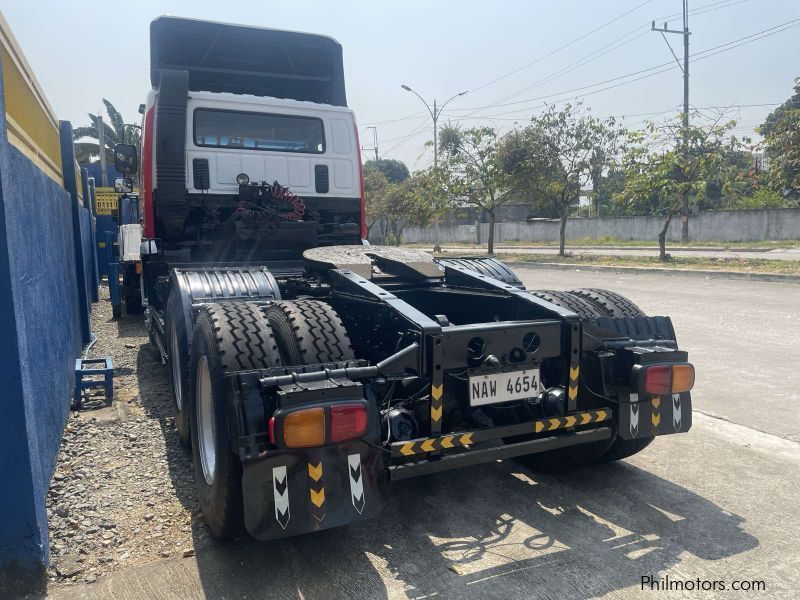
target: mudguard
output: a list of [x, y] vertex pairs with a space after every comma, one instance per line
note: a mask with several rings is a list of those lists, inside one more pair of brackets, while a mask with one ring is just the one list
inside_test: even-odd
[[653, 436], [687, 432], [691, 428], [692, 422], [692, 414], [691, 395], [688, 391], [680, 394], [644, 397], [640, 394], [630, 394], [629, 402], [619, 402], [618, 417], [618, 436], [624, 439], [648, 438]]
[[245, 267], [196, 267], [176, 268], [172, 270], [170, 289], [177, 289], [180, 295], [186, 329], [186, 339], [191, 341], [194, 322], [192, 306], [209, 302], [236, 301], [281, 300], [278, 284], [273, 275], [266, 267], [256, 265]]
[[277, 451], [260, 460], [244, 463], [242, 479], [245, 523], [248, 533], [256, 539], [265, 540], [280, 538], [326, 529], [355, 522], [377, 515], [381, 507], [380, 487], [385, 476], [383, 460], [380, 448], [359, 440], [303, 450]]

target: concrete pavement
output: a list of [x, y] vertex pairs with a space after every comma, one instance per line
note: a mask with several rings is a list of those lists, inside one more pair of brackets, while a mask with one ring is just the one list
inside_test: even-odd
[[734, 581], [763, 581], [767, 591], [736, 594], [742, 597], [794, 598], [800, 582], [799, 527], [795, 507], [800, 499], [800, 375], [796, 369], [800, 334], [800, 289], [792, 285], [632, 274], [518, 270], [524, 281], [531, 288], [608, 287], [629, 296], [650, 314], [672, 315], [681, 344], [698, 368], [694, 428], [687, 434], [662, 437], [640, 454], [624, 462], [584, 469], [570, 474], [542, 475], [527, 470], [522, 462], [507, 461], [396, 483], [386, 492], [383, 514], [370, 522], [274, 543], [239, 542], [227, 545], [197, 546], [197, 557], [165, 560], [121, 571], [90, 585], [51, 589], [53, 598], [384, 598], [553, 598], [730, 597], [732, 593], [641, 591], [642, 576], [687, 580], [723, 581], [729, 591]]

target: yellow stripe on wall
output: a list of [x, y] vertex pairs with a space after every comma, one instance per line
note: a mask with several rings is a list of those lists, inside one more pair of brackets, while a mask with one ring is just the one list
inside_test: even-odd
[[0, 54], [5, 102], [8, 141], [33, 162], [49, 177], [63, 186], [62, 164], [60, 147], [59, 124], [54, 112], [47, 101], [30, 67], [24, 57], [6, 21], [0, 13]]

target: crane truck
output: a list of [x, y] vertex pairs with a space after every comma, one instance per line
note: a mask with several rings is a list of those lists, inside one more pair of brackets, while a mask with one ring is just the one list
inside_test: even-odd
[[140, 284], [151, 345], [169, 369], [178, 437], [191, 449], [200, 509], [212, 535], [223, 540], [246, 533], [258, 539], [275, 539], [357, 522], [377, 514], [394, 481], [520, 456], [533, 467], [555, 469], [628, 457], [644, 449], [655, 437], [689, 430], [694, 369], [677, 343], [670, 317], [645, 315], [634, 303], [612, 291], [580, 288], [570, 291], [526, 289], [511, 269], [492, 257], [438, 258], [421, 251], [367, 244], [357, 123], [346, 101], [342, 46], [327, 36], [162, 16], [151, 23], [151, 87], [143, 112], [141, 152], [123, 144], [114, 149], [118, 171], [139, 175], [142, 224]]

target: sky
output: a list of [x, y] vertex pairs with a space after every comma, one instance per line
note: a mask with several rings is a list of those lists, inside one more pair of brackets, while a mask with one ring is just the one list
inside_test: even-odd
[[[491, 0], [406, 0], [402, 2], [336, 0], [119, 1], [111, 0], [0, 0], [0, 7], [59, 119], [71, 120], [75, 126], [87, 124], [87, 113], [100, 111], [103, 97], [109, 99], [130, 123], [138, 123], [137, 106], [144, 101], [149, 87], [149, 21], [164, 14], [327, 34], [343, 44], [348, 102], [359, 124], [365, 159], [373, 157], [373, 126], [377, 128], [379, 157], [403, 160], [412, 171], [428, 166], [432, 160], [432, 120], [421, 100], [399, 86], [407, 84], [428, 101], [441, 103], [463, 90], [468, 93], [449, 102], [438, 123], [452, 121], [464, 126], [488, 125], [503, 131], [524, 123], [550, 101], [558, 104], [579, 99], [598, 117], [615, 116], [634, 129], [646, 119], [665, 119], [679, 110], [683, 99], [682, 74], [661, 34], [649, 30], [652, 19], [673, 29], [681, 29], [681, 0]], [[792, 94], [794, 77], [800, 76], [800, 3], [796, 0], [690, 0], [690, 104], [706, 112], [722, 106], [737, 121], [736, 134], [751, 135], [767, 114]], [[682, 35], [665, 35], [676, 55], [682, 59]]]

